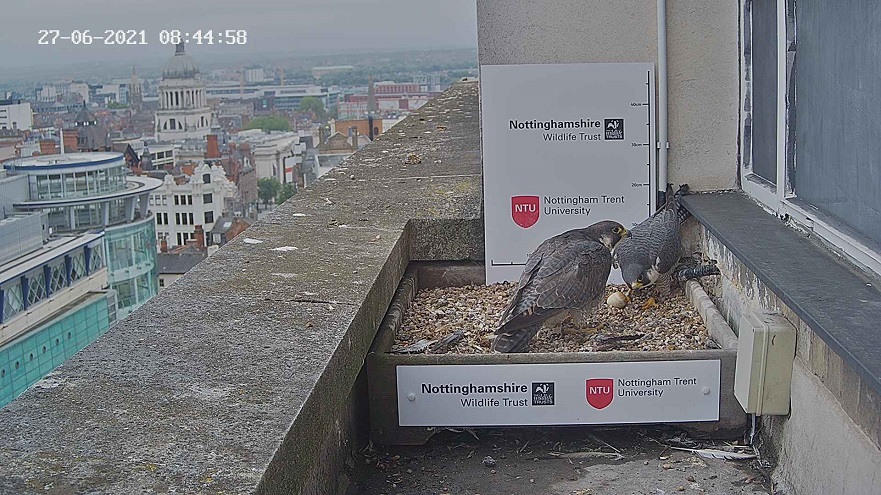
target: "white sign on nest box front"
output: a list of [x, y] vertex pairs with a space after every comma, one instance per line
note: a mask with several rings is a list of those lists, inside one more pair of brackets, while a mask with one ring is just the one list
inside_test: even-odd
[[719, 420], [721, 364], [719, 360], [684, 360], [676, 361], [470, 365], [440, 365], [396, 366], [399, 426], [491, 426], [595, 424], [713, 421]]
[[[602, 220], [615, 220], [629, 227], [642, 221], [654, 210], [656, 185], [655, 164], [656, 153], [654, 67], [652, 63], [517, 65], [482, 65], [480, 71], [487, 283], [517, 280], [528, 255], [545, 239], [570, 229], [583, 227]], [[620, 274], [613, 270], [610, 281], [621, 284]]]

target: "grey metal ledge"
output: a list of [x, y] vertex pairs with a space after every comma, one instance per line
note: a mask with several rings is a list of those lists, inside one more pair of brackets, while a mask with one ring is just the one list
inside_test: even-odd
[[739, 192], [687, 195], [683, 201], [693, 215], [800, 318], [874, 390], [881, 395], [881, 293], [872, 280], [852, 269], [826, 250], [764, 210], [751, 199]]

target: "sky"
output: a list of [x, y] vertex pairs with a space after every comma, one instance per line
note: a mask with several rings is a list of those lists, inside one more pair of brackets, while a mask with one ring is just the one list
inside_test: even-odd
[[[185, 51], [195, 57], [234, 56], [289, 53], [297, 55], [418, 49], [476, 47], [476, 0], [89, 0], [5, 0], [0, 10], [5, 21], [0, 32], [0, 71], [17, 67], [58, 66], [90, 61], [131, 62], [173, 55], [174, 46], [160, 44], [161, 31], [176, 29], [192, 35], [197, 30], [214, 30], [215, 43], [221, 38], [220, 33], [228, 29], [248, 31], [246, 41], [242, 45], [219, 44], [199, 46], [191, 36]], [[93, 36], [104, 36], [104, 30], [145, 30], [147, 45], [105, 45], [103, 40], [94, 40], [92, 45], [78, 44], [60, 38], [88, 29]], [[40, 44], [40, 30], [59, 30], [55, 44]], [[43, 37], [47, 42], [52, 34]]]

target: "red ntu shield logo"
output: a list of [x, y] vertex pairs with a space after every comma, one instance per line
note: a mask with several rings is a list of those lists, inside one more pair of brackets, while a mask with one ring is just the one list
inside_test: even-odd
[[606, 407], [612, 402], [614, 394], [614, 389], [613, 379], [605, 378], [599, 378], [597, 379], [590, 379], [586, 380], [586, 399], [589, 404], [596, 409], [602, 409]]
[[538, 221], [540, 212], [538, 196], [514, 196], [511, 198], [512, 208], [512, 218], [516, 224], [523, 228], [529, 228]]

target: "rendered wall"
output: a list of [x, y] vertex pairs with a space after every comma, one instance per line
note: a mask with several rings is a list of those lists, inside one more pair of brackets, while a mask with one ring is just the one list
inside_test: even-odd
[[[687, 182], [693, 190], [731, 189], [736, 183], [738, 160], [738, 103], [739, 99], [738, 2], [671, 1], [667, 3], [669, 113], [669, 182]], [[657, 14], [655, 2], [605, 2], [594, 0], [563, 0], [551, 2], [477, 0], [479, 64], [534, 64], [598, 62], [657, 62]], [[543, 88], [536, 88], [536, 98], [550, 98]]]

